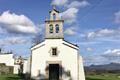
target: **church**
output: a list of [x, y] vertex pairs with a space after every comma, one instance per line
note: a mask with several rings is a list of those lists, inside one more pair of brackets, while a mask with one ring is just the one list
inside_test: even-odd
[[50, 19], [46, 19], [45, 22], [45, 37], [44, 41], [36, 45], [31, 48], [31, 64], [30, 68], [31, 78], [35, 79], [39, 77], [40, 79], [41, 80], [47, 80], [45, 79], [54, 80], [85, 80], [84, 70], [83, 67], [83, 63], [82, 58], [79, 52], [79, 47], [76, 45], [69, 42], [65, 40], [64, 39], [64, 32], [63, 28], [64, 20], [58, 16], [60, 12], [54, 7], [53, 8], [49, 13], [50, 13]]

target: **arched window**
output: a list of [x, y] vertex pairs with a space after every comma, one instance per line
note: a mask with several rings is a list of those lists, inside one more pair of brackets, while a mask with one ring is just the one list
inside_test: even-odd
[[53, 33], [53, 26], [52, 23], [49, 27], [49, 33]]
[[54, 12], [53, 16], [53, 20], [56, 20], [56, 14]]
[[56, 24], [56, 33], [59, 33], [59, 26], [60, 25]]

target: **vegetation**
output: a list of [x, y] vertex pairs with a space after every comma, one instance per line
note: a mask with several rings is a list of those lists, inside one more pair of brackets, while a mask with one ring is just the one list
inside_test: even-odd
[[21, 78], [17, 75], [10, 74], [8, 75], [0, 75], [0, 80], [21, 80]]
[[[91, 74], [87, 75], [86, 76], [86, 80], [120, 80], [120, 74], [115, 74], [107, 73], [103, 73], [105, 74], [101, 74], [97, 75], [99, 74], [94, 75], [96, 74], [91, 75], [93, 74], [89, 75]], [[17, 75], [14, 75], [10, 74], [12, 75], [0, 75], [0, 80], [24, 80], [22, 79]]]
[[92, 75], [86, 75], [86, 80], [120, 80], [120, 74], [113, 74], [107, 73], [105, 74], [104, 72], [103, 74], [95, 75], [96, 74]]

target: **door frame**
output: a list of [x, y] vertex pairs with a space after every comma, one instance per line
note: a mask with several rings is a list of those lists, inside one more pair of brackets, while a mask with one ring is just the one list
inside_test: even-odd
[[[60, 67], [62, 67], [62, 61], [46, 61], [46, 65], [48, 68], [49, 64], [59, 64], [59, 80], [62, 80], [62, 70], [60, 70]], [[49, 78], [49, 71], [47, 75], [46, 76], [48, 80]]]

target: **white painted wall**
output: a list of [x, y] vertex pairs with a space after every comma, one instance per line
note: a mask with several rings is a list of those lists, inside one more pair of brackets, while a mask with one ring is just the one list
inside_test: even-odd
[[14, 61], [13, 54], [0, 54], [0, 63], [4, 63], [8, 66], [14, 66]]
[[25, 74], [27, 71], [27, 62], [29, 61], [25, 60], [24, 59], [23, 68], [23, 73]]
[[26, 74], [26, 73], [30, 73], [30, 59], [31, 57], [28, 58], [28, 59], [24, 61], [23, 69], [23, 73]]
[[27, 73], [30, 73], [31, 67], [31, 56], [30, 56], [27, 63]]
[[14, 74], [18, 74], [18, 69], [20, 69], [20, 66], [18, 65], [14, 65]]
[[[79, 55], [78, 49], [79, 48], [66, 42], [61, 39], [46, 39], [45, 41], [40, 44], [36, 45], [35, 47], [31, 48], [32, 52], [32, 58], [31, 73], [31, 77], [34, 77], [38, 75], [38, 71], [40, 71], [41, 74], [45, 74], [45, 69], [47, 65], [47, 61], [59, 61], [57, 62], [61, 61], [61, 65], [63, 66], [65, 70], [69, 70], [71, 71], [72, 79], [74, 80], [85, 80], [84, 77], [84, 73], [82, 59], [80, 58], [79, 60], [78, 53]], [[51, 47], [57, 47], [59, 52], [57, 57], [55, 57], [51, 56], [50, 51]], [[67, 44], [68, 46], [65, 45], [63, 43]], [[79, 78], [78, 74], [79, 76], [80, 74], [80, 79]], [[74, 48], [75, 48], [76, 49], [72, 49]], [[72, 46], [71, 47], [70, 47], [69, 46]], [[73, 48], [71, 48], [72, 47], [73, 47]], [[79, 63], [81, 64], [78, 64]]]
[[79, 57], [79, 80], [80, 80], [80, 79], [85, 80], [85, 75], [84, 70], [82, 57], [80, 55]]

